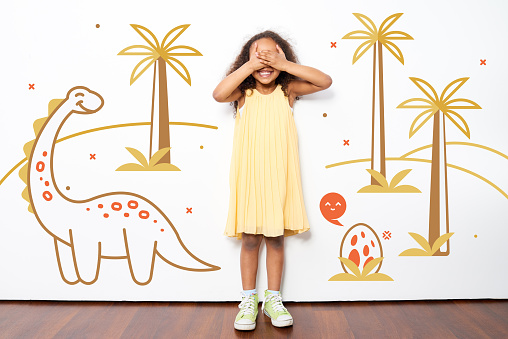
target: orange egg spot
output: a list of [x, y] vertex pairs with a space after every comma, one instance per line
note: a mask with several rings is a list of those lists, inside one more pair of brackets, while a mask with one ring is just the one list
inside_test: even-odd
[[52, 194], [48, 191], [44, 191], [42, 195], [45, 200], [47, 201], [51, 201], [53, 197], [52, 198]]
[[161, 229], [161, 232], [164, 232], [164, 229]]
[[40, 177], [40, 181], [44, 180], [42, 179], [44, 178]]
[[362, 230], [361, 235], [362, 236], [360, 237], [365, 238], [365, 234]]
[[367, 258], [363, 266], [364, 268], [365, 266], [365, 265], [371, 261], [372, 259], [373, 261], [373, 257], [369, 257], [368, 260]]
[[360, 264], [360, 257], [358, 251], [355, 249], [353, 249], [350, 253], [348, 257], [348, 259], [352, 260], [358, 267]]
[[375, 247], [375, 245], [373, 241], [371, 239], [371, 243], [372, 247]]
[[45, 186], [49, 186], [49, 182], [47, 180], [45, 183]]
[[128, 207], [132, 209], [136, 209], [138, 206], [139, 205], [137, 201], [132, 200], [130, 201], [129, 201], [127, 205], [128, 205]]
[[157, 223], [157, 220], [154, 220], [154, 223]]
[[90, 208], [86, 208], [87, 211], [90, 211]]
[[113, 202], [115, 203], [112, 203], [111, 208], [116, 211], [120, 211], [122, 208], [122, 207], [121, 203], [117, 202]]
[[364, 256], [368, 256], [369, 252], [369, 248], [366, 244], [363, 249], [363, 252]]
[[139, 217], [142, 219], [148, 219], [149, 215], [149, 212], [144, 210], [141, 210], [139, 213]]
[[129, 213], [124, 213], [124, 217], [129, 217]]
[[39, 173], [40, 172], [44, 171], [45, 166], [44, 162], [40, 161], [36, 164], [36, 169]]
[[98, 208], [102, 209], [103, 207], [103, 205], [102, 204], [98, 204]]
[[106, 218], [110, 217], [109, 216], [109, 214], [105, 213], [103, 216]]
[[45, 157], [47, 156], [47, 152], [45, 150], [43, 153], [44, 158]]
[[356, 245], [357, 241], [358, 240], [357, 235], [354, 235], [351, 240], [351, 245], [354, 246]]

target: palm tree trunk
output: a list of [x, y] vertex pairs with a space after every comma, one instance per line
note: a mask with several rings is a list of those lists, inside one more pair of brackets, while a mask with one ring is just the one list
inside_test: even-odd
[[149, 151], [148, 158], [150, 161], [152, 154], [153, 134], [154, 117], [155, 103], [155, 93], [156, 83], [157, 67], [157, 63], [154, 63], [154, 76], [153, 80], [152, 101], [151, 113], [150, 132], [150, 138]]
[[[159, 150], [163, 148], [170, 147], [169, 120], [168, 99], [167, 87], [166, 64], [163, 58], [159, 57], [157, 61], [159, 72]], [[170, 163], [170, 151], [165, 156], [161, 158], [158, 163]]]
[[[434, 115], [432, 153], [431, 176], [430, 198], [429, 221], [429, 244], [432, 246], [436, 240], [440, 237], [442, 232], [441, 228], [445, 226], [447, 234], [449, 231], [448, 199], [447, 174], [446, 147], [444, 116], [439, 110]], [[433, 256], [446, 256], [450, 253], [449, 240], [447, 243], [447, 249], [444, 253], [439, 249]]]
[[[372, 125], [371, 130], [372, 128], [371, 141], [371, 169], [374, 170], [375, 168], [375, 113], [375, 109], [376, 85], [375, 87], [376, 81], [376, 44], [374, 44], [373, 57], [373, 81], [372, 104]], [[375, 178], [371, 175], [371, 185], [380, 185]]]
[[386, 170], [385, 147], [385, 135], [384, 112], [384, 97], [383, 74], [383, 68], [382, 49], [382, 45], [380, 41], [377, 41], [379, 57], [378, 59], [379, 65], [379, 93], [380, 115], [380, 120], [379, 124], [380, 128], [380, 145], [379, 143], [380, 149], [380, 172], [386, 179]]

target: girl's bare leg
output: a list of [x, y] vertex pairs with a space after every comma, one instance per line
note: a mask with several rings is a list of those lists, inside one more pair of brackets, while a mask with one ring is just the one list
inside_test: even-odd
[[250, 290], [256, 288], [256, 281], [258, 265], [259, 248], [262, 241], [263, 235], [248, 234], [244, 233], [242, 235], [242, 244], [240, 256], [240, 260], [242, 283], [244, 290]]
[[277, 237], [265, 237], [267, 252], [266, 260], [268, 283], [268, 289], [270, 290], [279, 291], [280, 289], [283, 267], [284, 259], [284, 235]]

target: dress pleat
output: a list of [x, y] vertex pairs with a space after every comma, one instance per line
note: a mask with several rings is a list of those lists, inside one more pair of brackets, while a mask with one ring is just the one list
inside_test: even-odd
[[259, 234], [269, 237], [294, 235], [309, 230], [309, 225], [305, 209], [302, 191], [298, 151], [297, 133], [292, 111], [280, 85], [270, 94], [264, 95], [255, 90], [248, 90], [242, 114], [238, 110], [236, 117], [230, 173], [230, 200], [225, 235], [241, 239], [242, 233]]

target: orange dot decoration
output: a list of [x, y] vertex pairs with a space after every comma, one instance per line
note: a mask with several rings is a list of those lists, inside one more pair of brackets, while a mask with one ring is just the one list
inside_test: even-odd
[[132, 209], [136, 209], [139, 205], [137, 201], [133, 200], [130, 200], [127, 205], [128, 205], [128, 207]]
[[102, 209], [103, 207], [103, 205], [102, 204], [98, 204], [98, 208]]
[[47, 181], [46, 180], [44, 184], [46, 185], [44, 186], [49, 186], [49, 182]]
[[51, 201], [53, 197], [51, 193], [52, 192], [46, 191], [44, 191], [42, 195], [45, 200], [47, 201]]
[[86, 211], [90, 211], [90, 208], [86, 208]]
[[45, 150], [43, 153], [44, 158], [45, 157], [47, 156], [47, 152]]
[[44, 162], [40, 161], [36, 164], [36, 169], [39, 173], [40, 172], [44, 171], [45, 167], [45, 166]]
[[106, 218], [110, 217], [109, 216], [109, 214], [105, 213], [103, 216]]
[[161, 229], [161, 232], [164, 232], [164, 229]]
[[122, 207], [121, 203], [117, 202], [113, 202], [115, 203], [112, 203], [111, 208], [115, 211], [119, 211], [123, 208]]
[[129, 217], [129, 213], [124, 213], [124, 217]]
[[157, 220], [152, 221], [155, 223], [157, 223]]
[[139, 213], [139, 217], [142, 219], [148, 219], [149, 217], [149, 212], [144, 210], [141, 210]]

